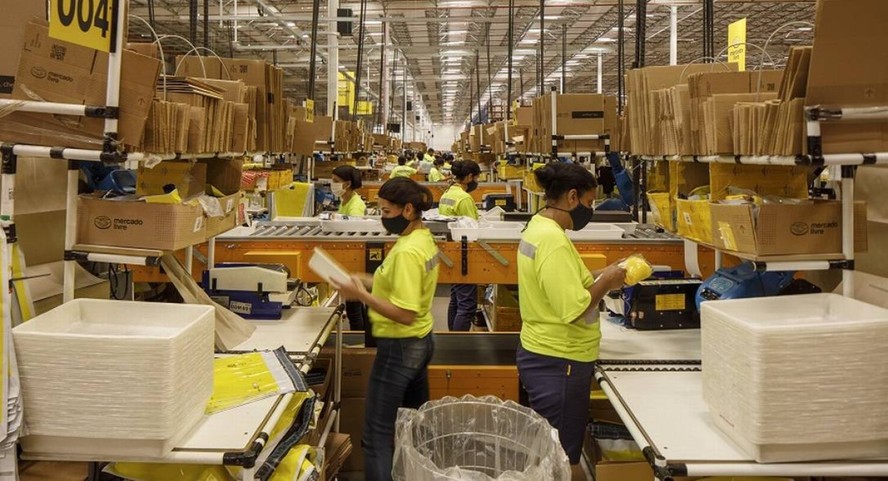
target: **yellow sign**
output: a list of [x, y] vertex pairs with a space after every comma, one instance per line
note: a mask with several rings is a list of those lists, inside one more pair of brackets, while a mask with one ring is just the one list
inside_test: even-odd
[[[373, 115], [373, 107], [374, 107], [372, 102], [368, 101], [358, 100], [358, 110], [357, 115]], [[349, 110], [353, 110], [351, 107]]]
[[743, 18], [728, 25], [728, 62], [733, 62], [738, 64], [740, 71], [745, 71], [746, 47], [746, 18]]
[[658, 311], [683, 310], [686, 308], [685, 299], [685, 294], [661, 294], [655, 296], [655, 309]]
[[50, 37], [105, 52], [109, 52], [111, 48], [113, 30], [112, 26], [116, 17], [116, 13], [112, 7], [114, 0], [50, 0], [50, 20], [49, 33]]
[[353, 111], [355, 90], [354, 82], [350, 79], [354, 78], [354, 72], [338, 72], [338, 94], [337, 105], [340, 107], [347, 106], [350, 112]]
[[304, 106], [306, 110], [306, 121], [312, 123], [313, 123], [315, 114], [315, 102], [311, 99], [305, 99]]

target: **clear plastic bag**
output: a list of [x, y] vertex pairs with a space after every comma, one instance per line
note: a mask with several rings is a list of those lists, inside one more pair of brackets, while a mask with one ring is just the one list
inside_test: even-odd
[[395, 481], [566, 481], [570, 479], [569, 463], [559, 441], [557, 431], [540, 415], [511, 401], [503, 401], [491, 396], [480, 397], [466, 396], [458, 399], [450, 397], [427, 403], [418, 410], [400, 409], [397, 419], [393, 477]]
[[627, 287], [633, 286], [653, 275], [653, 268], [649, 262], [640, 254], [633, 254], [618, 265], [627, 271], [626, 272], [624, 283]]

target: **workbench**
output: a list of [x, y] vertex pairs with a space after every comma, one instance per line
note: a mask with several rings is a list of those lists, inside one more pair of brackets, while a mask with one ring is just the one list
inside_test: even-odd
[[[375, 232], [323, 232], [316, 218], [295, 218], [281, 221], [258, 222], [251, 227], [239, 227], [218, 237], [213, 250], [215, 262], [279, 263], [288, 267], [293, 277], [309, 283], [322, 282], [307, 266], [314, 246], [322, 246], [350, 272], [373, 272], [397, 240], [396, 236]], [[502, 241], [463, 241], [450, 240], [443, 230], [433, 227], [441, 254], [439, 277], [439, 284], [517, 284], [517, 260], [518, 240]], [[607, 265], [634, 253], [641, 253], [653, 264], [679, 269], [685, 266], [684, 243], [676, 237], [637, 228], [632, 237], [603, 241], [575, 241], [575, 245], [581, 256], [591, 260], [597, 258]], [[697, 246], [701, 272], [704, 277], [711, 275], [715, 266], [715, 256], [713, 250]], [[157, 267], [138, 267], [134, 269], [136, 280], [144, 282], [165, 282], [165, 277]], [[193, 270], [196, 280], [204, 269], [209, 247], [205, 244], [195, 248], [197, 264]]]

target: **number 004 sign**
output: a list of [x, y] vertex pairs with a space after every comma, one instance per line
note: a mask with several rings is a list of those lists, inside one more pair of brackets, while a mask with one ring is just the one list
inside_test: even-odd
[[50, 0], [50, 37], [106, 52], [110, 51], [112, 40], [112, 24], [116, 14], [113, 10], [112, 4], [118, 3], [114, 0]]

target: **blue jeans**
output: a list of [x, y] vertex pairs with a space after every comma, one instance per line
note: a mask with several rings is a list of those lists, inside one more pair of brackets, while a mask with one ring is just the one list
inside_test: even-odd
[[595, 362], [582, 362], [542, 355], [530, 352], [519, 346], [517, 353], [517, 364], [520, 382], [527, 392], [531, 408], [549, 421], [552, 426], [558, 430], [559, 439], [572, 465], [578, 464], [582, 453], [583, 440], [588, 422], [589, 398]]
[[469, 331], [475, 318], [477, 309], [477, 285], [473, 284], [456, 284], [451, 286], [451, 297], [448, 310], [448, 327], [450, 331]]
[[365, 481], [392, 481], [395, 425], [398, 409], [404, 407], [416, 409], [429, 400], [428, 366], [434, 350], [434, 336], [430, 334], [423, 338], [390, 339], [386, 338], [377, 338], [377, 354], [370, 376], [365, 412], [365, 421], [363, 437], [363, 446], [365, 457]]

